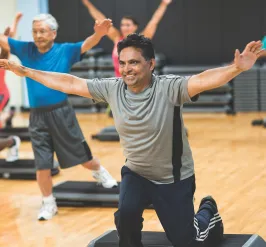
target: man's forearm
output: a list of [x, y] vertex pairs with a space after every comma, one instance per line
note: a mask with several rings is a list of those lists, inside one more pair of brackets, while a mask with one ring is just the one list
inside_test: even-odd
[[50, 88], [63, 92], [68, 93], [72, 93], [75, 91], [74, 88], [75, 81], [80, 79], [71, 75], [67, 74], [52, 72], [48, 72], [36, 70], [21, 66], [21, 69], [24, 70], [24, 76], [32, 79]]
[[18, 64], [18, 63], [4, 59], [0, 59], [0, 68], [11, 71], [17, 75], [21, 77], [27, 77], [32, 79], [50, 88], [69, 94], [73, 94], [82, 96], [90, 98], [92, 97], [88, 89], [87, 82], [85, 79], [79, 78], [68, 74], [52, 72], [48, 72], [37, 70], [31, 69]]
[[95, 33], [89, 37], [83, 42], [81, 50], [81, 53], [83, 53], [89, 50], [98, 44], [102, 38], [102, 36], [97, 34], [98, 33]]
[[227, 83], [242, 72], [240, 69], [238, 69], [233, 63], [233, 65], [207, 70], [197, 75], [192, 76], [189, 80], [188, 85], [188, 91], [190, 96], [192, 97], [204, 91], [206, 91], [212, 89], [217, 88]]

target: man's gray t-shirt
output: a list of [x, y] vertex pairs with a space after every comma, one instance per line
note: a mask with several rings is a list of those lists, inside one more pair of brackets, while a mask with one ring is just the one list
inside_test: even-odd
[[136, 173], [152, 181], [160, 183], [171, 183], [175, 181], [186, 179], [194, 174], [194, 164], [191, 151], [185, 131], [182, 115], [182, 107], [183, 103], [191, 101], [187, 90], [188, 78], [174, 75], [169, 75], [157, 76], [153, 75], [152, 82], [150, 86], [140, 93], [135, 94], [129, 90], [121, 78], [99, 79], [87, 80], [88, 89], [93, 98], [97, 102], [105, 102], [110, 105], [113, 115], [116, 128], [120, 137], [120, 141], [123, 148], [126, 159], [126, 166]]

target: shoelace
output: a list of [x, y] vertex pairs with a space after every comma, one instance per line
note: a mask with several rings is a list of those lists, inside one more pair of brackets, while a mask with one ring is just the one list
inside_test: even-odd
[[42, 212], [46, 211], [51, 212], [54, 210], [52, 210], [54, 206], [50, 203], [43, 203], [40, 211]]
[[15, 156], [19, 155], [18, 154], [18, 152], [17, 148], [13, 148], [15, 149], [11, 149], [11, 154]]
[[14, 146], [15, 147], [11, 147], [9, 150], [9, 154], [13, 156], [19, 155], [18, 154], [18, 149]]
[[109, 175], [108, 172], [104, 171], [103, 172], [99, 172], [95, 173], [99, 176], [98, 177], [101, 181], [101, 182], [105, 183], [106, 182], [110, 179], [111, 179], [110, 173]]

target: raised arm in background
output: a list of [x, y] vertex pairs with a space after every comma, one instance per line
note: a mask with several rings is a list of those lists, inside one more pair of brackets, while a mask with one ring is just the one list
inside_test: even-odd
[[112, 20], [108, 19], [103, 19], [105, 20], [97, 21], [95, 22], [94, 29], [95, 33], [86, 39], [83, 43], [81, 49], [81, 54], [89, 50], [96, 45], [97, 45], [103, 36], [107, 35], [107, 34], [109, 30], [112, 26]]
[[159, 23], [164, 15], [166, 11], [168, 6], [172, 1], [173, 0], [162, 0], [162, 1], [150, 20], [144, 30], [141, 32], [144, 36], [149, 38], [152, 39], [155, 34], [156, 31]]
[[[87, 6], [88, 11], [94, 20], [101, 21], [104, 19], [106, 19], [106, 16], [95, 7], [91, 2], [92, 1], [86, 0], [82, 0], [82, 4], [83, 3], [86, 8]], [[121, 32], [120, 34], [119, 30], [112, 26], [109, 30], [109, 31], [107, 35], [114, 43], [118, 42], [121, 36]]]

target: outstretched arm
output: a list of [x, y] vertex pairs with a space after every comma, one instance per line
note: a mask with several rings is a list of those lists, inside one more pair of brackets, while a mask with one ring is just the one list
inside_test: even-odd
[[81, 49], [81, 54], [89, 50], [93, 47], [98, 44], [102, 37], [107, 34], [109, 30], [112, 25], [112, 21], [109, 19], [103, 19], [105, 20], [95, 22], [94, 29], [95, 33], [86, 39], [83, 43]]
[[[102, 12], [101, 12], [88, 0], [82, 0], [82, 2], [84, 5], [88, 10], [90, 14], [95, 21], [101, 21], [107, 18], [106, 17]], [[119, 30], [112, 26], [109, 31], [107, 35], [112, 41], [116, 43], [120, 38], [121, 34], [120, 34]]]
[[262, 45], [261, 41], [256, 41], [258, 42], [253, 41], [248, 44], [247, 45], [242, 53], [240, 54], [239, 50], [235, 50], [235, 56], [233, 64], [228, 66], [212, 69], [191, 77], [188, 82], [188, 92], [191, 98], [192, 97], [204, 91], [219, 87], [227, 83], [235, 77], [241, 73], [252, 68], [259, 56], [262, 51]]
[[69, 94], [74, 94], [79, 95], [85, 97], [91, 98], [87, 85], [86, 80], [67, 74], [51, 72], [47, 72], [36, 70], [31, 69], [18, 64], [18, 63], [5, 59], [0, 59], [0, 68], [11, 71], [17, 75], [23, 77], [28, 77], [50, 88]]
[[167, 9], [167, 6], [173, 1], [171, 0], [162, 0], [162, 1], [158, 8], [153, 15], [151, 19], [145, 28], [142, 32], [142, 33], [144, 36], [149, 38], [152, 39], [155, 34], [158, 25], [165, 13]]

